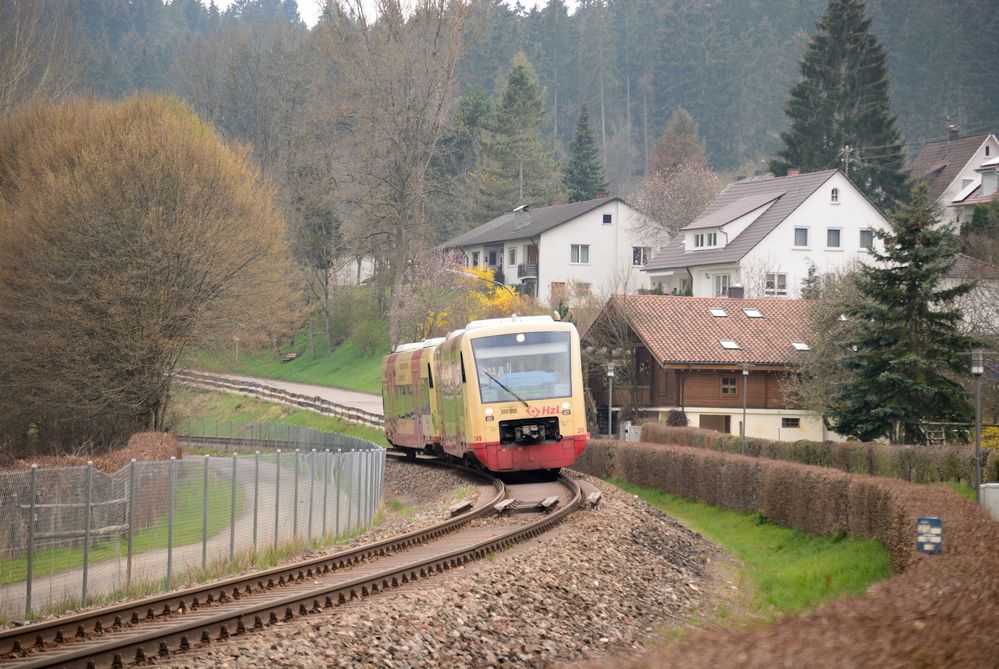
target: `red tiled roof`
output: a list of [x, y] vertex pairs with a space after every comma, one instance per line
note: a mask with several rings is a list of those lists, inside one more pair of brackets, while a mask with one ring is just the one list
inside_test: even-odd
[[[631, 295], [612, 298], [616, 307], [653, 356], [661, 365], [676, 364], [748, 364], [790, 366], [797, 365], [806, 352], [797, 351], [791, 343], [806, 341], [809, 306], [814, 303], [806, 300], [772, 299], [704, 298], [651, 295]], [[723, 348], [719, 340], [734, 340], [741, 348], [733, 350]], [[763, 314], [763, 318], [749, 318], [743, 309], [757, 309]], [[721, 308], [727, 313], [725, 317], [712, 316], [711, 308]]]
[[999, 280], [999, 267], [988, 262], [971, 257], [964, 254], [958, 254], [954, 265], [948, 274], [948, 278], [954, 279], [971, 280]]

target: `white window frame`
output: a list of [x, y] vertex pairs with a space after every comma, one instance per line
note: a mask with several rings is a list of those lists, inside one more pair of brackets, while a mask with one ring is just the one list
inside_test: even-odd
[[[638, 267], [647, 265], [651, 255], [651, 247], [632, 246], [632, 251], [633, 259], [632, 257], [633, 266]], [[636, 251], [640, 251], [639, 262], [635, 262]]]
[[698, 233], [693, 236], [694, 240], [694, 248], [704, 248], [704, 233]]
[[[860, 230], [858, 235], [858, 239], [859, 247], [861, 251], [869, 251], [873, 249], [875, 237], [874, 236], [874, 228], [866, 228]], [[864, 233], [870, 233], [870, 241], [869, 245], [864, 245]]]
[[[827, 234], [826, 243], [826, 249], [831, 250], [843, 250], [843, 237], [842, 228], [838, 227], [830, 227], [826, 229]], [[830, 245], [830, 233], [834, 231], [838, 233], [838, 245], [834, 246]]]
[[840, 204], [839, 191], [838, 187], [831, 188], [830, 197], [830, 203], [836, 205]]
[[774, 297], [783, 296], [787, 296], [787, 274], [783, 272], [774, 272], [765, 272], [764, 291], [764, 295]]
[[731, 286], [731, 274], [715, 274], [712, 278], [712, 283], [714, 290], [714, 297], [727, 297], [729, 289]]
[[479, 266], [479, 262], [480, 252], [478, 251], [472, 251], [471, 254], [470, 266], [475, 267]]
[[717, 233], [706, 233], [706, 247], [717, 247]]
[[577, 265], [590, 265], [589, 252], [590, 244], [570, 244], [570, 264]]
[[613, 215], [609, 213], [604, 213], [602, 216], [602, 225], [613, 225]]
[[[797, 226], [793, 228], [793, 248], [800, 249], [806, 249], [810, 248], [809, 244], [810, 240], [810, 228], [806, 226]], [[804, 231], [805, 237], [805, 244], [801, 245], [797, 244], [798, 230]]]
[[516, 263], [517, 255], [517, 247], [510, 247], [508, 250], [508, 261], [509, 259], [508, 265], [512, 267], [512, 266], [516, 266], [517, 262]]

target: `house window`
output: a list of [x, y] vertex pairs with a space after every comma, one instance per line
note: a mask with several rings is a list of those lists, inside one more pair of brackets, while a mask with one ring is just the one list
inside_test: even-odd
[[721, 389], [722, 395], [734, 395], [738, 394], [738, 381], [737, 377], [722, 377], [721, 382]]
[[719, 340], [720, 345], [727, 350], [737, 350], [741, 348], [735, 340]]
[[727, 317], [727, 313], [724, 309], [720, 308], [709, 308], [709, 312], [713, 317], [717, 317], [719, 318], [723, 317]]
[[708, 233], [706, 236], [706, 245], [709, 247], [713, 247], [717, 246], [717, 233]]
[[508, 251], [508, 265], [512, 267], [517, 264], [517, 247], [511, 247]]
[[730, 275], [726, 274], [718, 274], [714, 276], [714, 297], [724, 297], [728, 295], [730, 283]]
[[839, 189], [834, 187], [831, 191], [831, 204], [839, 204]]
[[808, 228], [798, 227], [800, 228], [794, 228], [794, 247], [808, 247]]
[[609, 214], [604, 214], [604, 225], [609, 225], [614, 222], [614, 218]]
[[487, 255], [488, 261], [488, 266], [495, 267], [497, 263], [497, 251], [489, 251]]
[[476, 252], [472, 252], [471, 261], [471, 266], [475, 267], [479, 265], [479, 257], [480, 255], [478, 251], [474, 251]]
[[700, 248], [704, 246], [704, 234], [696, 234], [694, 237], [694, 244], [695, 248]]
[[859, 231], [859, 242], [860, 248], [869, 250], [873, 248], [874, 233], [872, 229], [863, 229]]
[[841, 247], [841, 230], [837, 228], [827, 229], [827, 248], [833, 249]]
[[573, 264], [589, 264], [589, 245], [577, 244], [572, 244], [570, 252], [570, 262]]
[[786, 273], [765, 273], [765, 287], [764, 294], [768, 296], [787, 296], [787, 277]]
[[990, 155], [990, 146], [987, 145], [985, 148], [985, 157], [989, 157]]
[[800, 418], [796, 418], [782, 417], [781, 422], [781, 428], [791, 428], [795, 429], [800, 428]]
[[686, 294], [691, 291], [691, 284], [689, 279], [685, 278], [680, 280], [680, 294]]
[[651, 247], [633, 247], [633, 266], [643, 266], [647, 264], [651, 255]]

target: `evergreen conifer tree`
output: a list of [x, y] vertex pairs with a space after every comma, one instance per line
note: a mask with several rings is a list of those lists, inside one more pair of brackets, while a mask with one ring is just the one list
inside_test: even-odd
[[594, 134], [589, 125], [587, 109], [584, 103], [578, 120], [574, 136], [569, 148], [569, 158], [563, 174], [564, 182], [571, 203], [592, 199], [606, 193], [608, 189], [602, 164], [599, 159]]
[[905, 194], [904, 152], [895, 117], [890, 111], [889, 82], [885, 51], [877, 37], [870, 30], [871, 19], [866, 16], [863, 0], [830, 0], [827, 11], [817, 24], [819, 31], [810, 41], [800, 66], [803, 79], [792, 87], [785, 111], [791, 122], [791, 127], [780, 134], [784, 144], [770, 166], [775, 174], [784, 175], [790, 167], [809, 172], [839, 167], [878, 205], [885, 207]]
[[546, 109], [544, 92], [526, 55], [519, 53], [515, 57], [506, 85], [496, 105], [491, 131], [484, 142], [483, 150], [484, 158], [482, 167], [468, 175], [473, 187], [475, 206], [472, 218], [480, 223], [506, 212], [521, 204], [547, 204], [561, 195], [561, 179], [553, 156], [542, 144], [541, 127]]
[[884, 243], [884, 252], [872, 248], [873, 263], [862, 267], [853, 279], [861, 297], [847, 306], [845, 315], [852, 326], [844, 342], [842, 364], [851, 375], [835, 392], [831, 418], [837, 431], [864, 440], [886, 437], [897, 443], [914, 443], [922, 439], [921, 421], [967, 421], [972, 414], [966, 391], [957, 381], [966, 371], [974, 341], [957, 330], [962, 314], [953, 301], [973, 289], [971, 283], [949, 288], [940, 287], [956, 259], [958, 240], [950, 228], [938, 226], [938, 211], [929, 198], [924, 184], [915, 189], [911, 202], [899, 203], [890, 214], [891, 231], [876, 234]]

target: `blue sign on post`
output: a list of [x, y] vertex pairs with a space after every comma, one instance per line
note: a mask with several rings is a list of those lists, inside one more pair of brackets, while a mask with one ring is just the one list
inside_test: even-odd
[[918, 551], [930, 554], [937, 554], [942, 552], [943, 538], [942, 519], [935, 517], [919, 517], [917, 520], [917, 528], [916, 547]]

